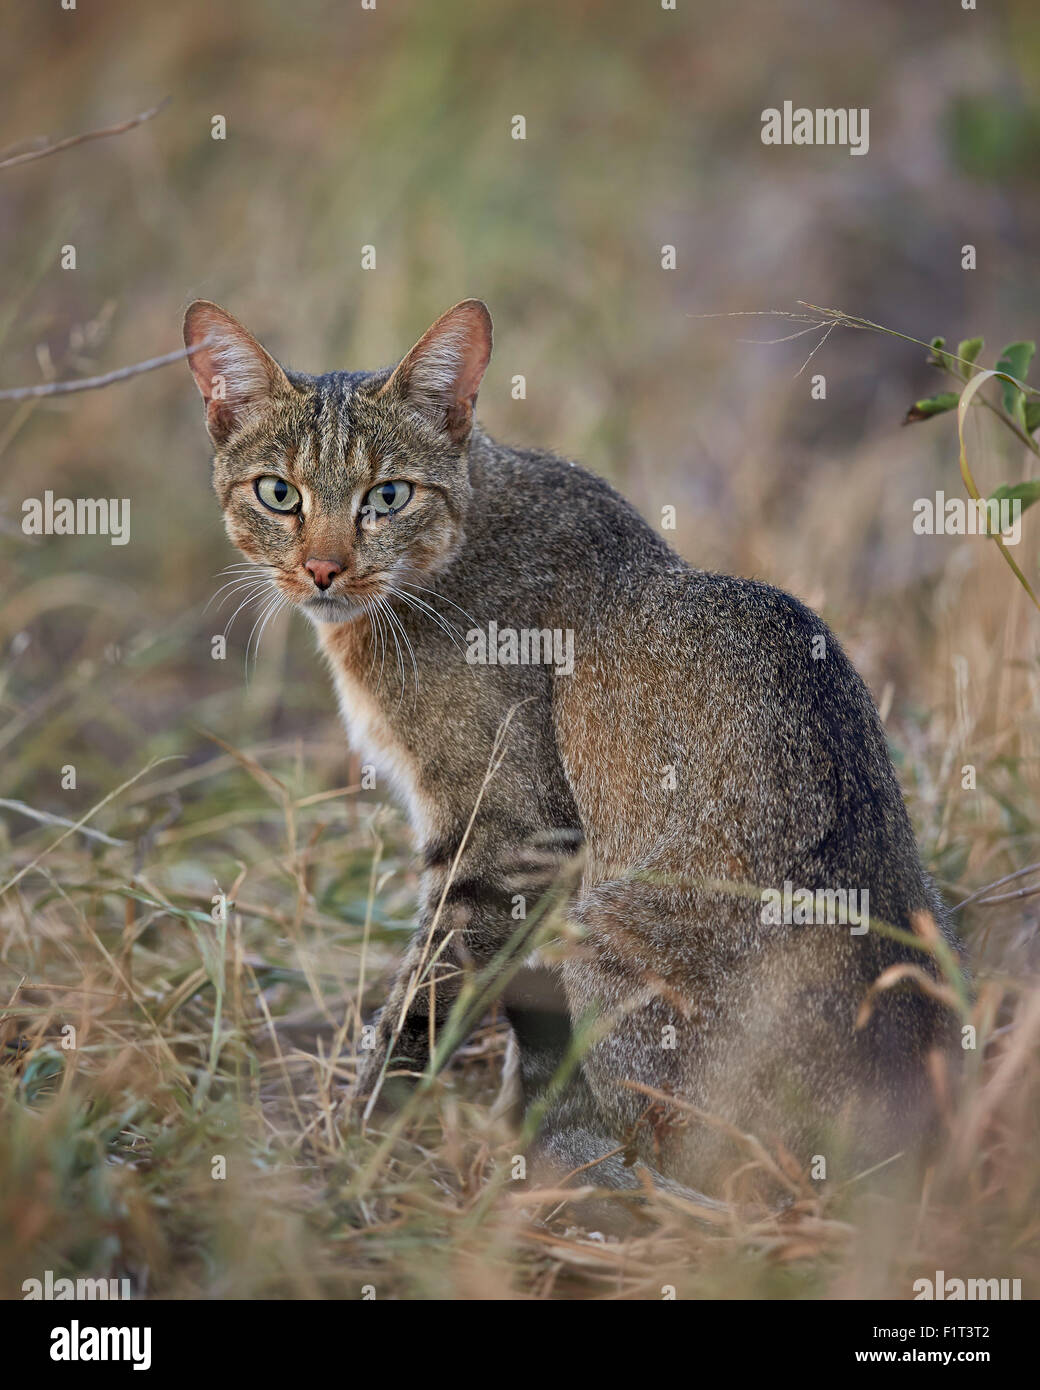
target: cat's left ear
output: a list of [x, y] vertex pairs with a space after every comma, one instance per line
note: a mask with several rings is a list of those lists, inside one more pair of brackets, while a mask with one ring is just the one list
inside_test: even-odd
[[238, 321], [216, 304], [206, 300], [196, 300], [188, 307], [184, 322], [185, 347], [197, 349], [187, 359], [206, 406], [206, 424], [213, 442], [219, 447], [250, 417], [276, 396], [291, 393], [293, 389], [283, 369]]
[[492, 347], [492, 320], [486, 305], [478, 299], [468, 299], [457, 304], [434, 323], [403, 359], [379, 394], [395, 394], [412, 406], [457, 443], [462, 443], [470, 431], [478, 390], [490, 358]]

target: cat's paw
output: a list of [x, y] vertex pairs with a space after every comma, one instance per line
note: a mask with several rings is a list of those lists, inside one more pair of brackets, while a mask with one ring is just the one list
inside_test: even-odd
[[[385, 1112], [398, 1109], [411, 1092], [422, 1073], [425, 1062], [421, 1059], [425, 1049], [415, 1046], [416, 1039], [410, 1034], [417, 1031], [417, 1036], [424, 1044], [426, 1039], [425, 1021], [417, 1030], [406, 1025], [402, 1035], [394, 1036], [386, 1009], [381, 1009], [373, 1018], [365, 1035], [372, 1045], [361, 1049], [355, 1058], [356, 1066], [355, 1080], [346, 1097], [347, 1107], [359, 1114], [367, 1115], [377, 1111]], [[410, 1053], [417, 1058], [413, 1061], [409, 1060]], [[387, 1065], [388, 1051], [391, 1055]]]

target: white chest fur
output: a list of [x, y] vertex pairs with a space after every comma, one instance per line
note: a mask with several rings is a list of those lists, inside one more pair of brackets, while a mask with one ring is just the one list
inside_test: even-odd
[[423, 842], [431, 832], [431, 809], [421, 787], [414, 759], [395, 734], [378, 700], [367, 687], [346, 670], [333, 654], [329, 654], [340, 712], [352, 749], [360, 758], [363, 771], [367, 768], [374, 769], [377, 789], [388, 789], [405, 810], [416, 837]]

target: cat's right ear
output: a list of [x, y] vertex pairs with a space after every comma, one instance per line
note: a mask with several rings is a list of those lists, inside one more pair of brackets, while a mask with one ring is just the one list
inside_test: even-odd
[[413, 347], [394, 371], [378, 395], [394, 395], [405, 401], [460, 445], [470, 431], [478, 390], [490, 358], [492, 347], [492, 321], [487, 307], [481, 300], [469, 299], [460, 302], [441, 316]]
[[292, 387], [282, 368], [237, 320], [217, 305], [206, 300], [196, 300], [188, 307], [184, 322], [184, 346], [192, 351], [188, 363], [205, 403], [207, 428], [211, 438], [218, 447], [275, 396], [291, 392]]

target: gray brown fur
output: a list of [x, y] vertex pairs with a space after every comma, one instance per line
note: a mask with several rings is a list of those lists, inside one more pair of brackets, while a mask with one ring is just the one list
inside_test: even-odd
[[[927, 958], [873, 929], [859, 937], [840, 926], [763, 927], [758, 888], [783, 886], [869, 889], [871, 916], [908, 931], [926, 913], [952, 942], [944, 908], [923, 870], [877, 714], [865, 686], [823, 622], [794, 598], [765, 584], [691, 569], [607, 482], [546, 452], [500, 446], [472, 423], [472, 406], [490, 347], [490, 319], [475, 300], [442, 317], [394, 373], [285, 374], [224, 312], [204, 303], [189, 310], [185, 341], [223, 334], [220, 350], [192, 358], [217, 448], [214, 478], [232, 541], [314, 620], [358, 753], [384, 767], [409, 812], [424, 866], [417, 933], [379, 1020], [379, 1047], [361, 1060], [359, 1094], [375, 1086], [416, 966], [452, 934], [434, 969], [436, 1023], [443, 1025], [465, 971], [488, 964], [526, 928], [510, 912], [518, 881], [540, 893], [570, 861], [570, 916], [581, 938], [563, 964], [521, 971], [504, 991], [529, 1103], [556, 1073], [576, 1019], [616, 1015], [543, 1121], [538, 1150], [557, 1177], [624, 1144], [658, 1173], [714, 1191], [736, 1156], [716, 1127], [696, 1122], [660, 1127], [647, 1122], [648, 1098], [620, 1083], [644, 1082], [786, 1146], [802, 1166], [819, 1153], [864, 1164], [922, 1136], [933, 1117], [928, 1055], [954, 1051], [953, 1015], [912, 985], [879, 994], [865, 1027], [855, 1018], [872, 981], [891, 963]], [[573, 630], [574, 674], [545, 665], [470, 665], [439, 624], [384, 587], [407, 584], [462, 636], [473, 627]], [[343, 563], [336, 592], [384, 596], [414, 651], [418, 680], [363, 616], [336, 608], [326, 622], [303, 561], [318, 554]], [[357, 523], [358, 496], [388, 477], [415, 483], [413, 501], [370, 533]], [[273, 468], [305, 492], [304, 514], [290, 522], [263, 512], [249, 480]], [[416, 992], [393, 1053], [418, 1071], [428, 1063], [429, 979]], [[582, 1176], [608, 1186], [635, 1186], [633, 1165], [615, 1156]], [[451, 878], [503, 721], [511, 710], [502, 756]], [[228, 405], [206, 394], [220, 363], [247, 371]], [[677, 1030], [674, 1050], [661, 1045], [666, 1024]], [[431, 949], [422, 947], [445, 894]]]

